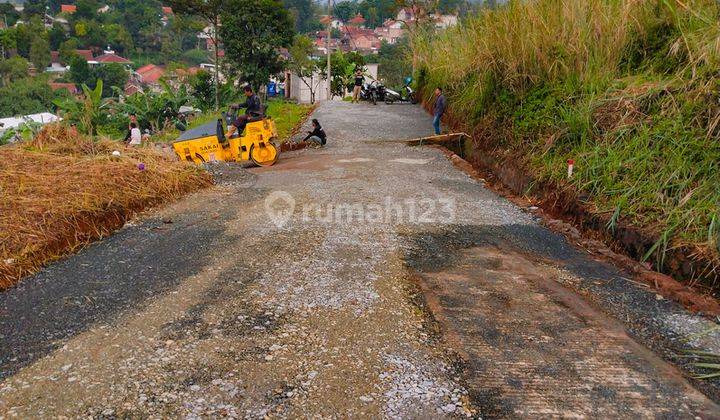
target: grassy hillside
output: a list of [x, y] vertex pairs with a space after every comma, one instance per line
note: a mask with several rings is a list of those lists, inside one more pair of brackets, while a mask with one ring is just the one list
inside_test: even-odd
[[[511, 1], [507, 6], [484, 12], [441, 34], [420, 34], [413, 43], [421, 89], [428, 96], [435, 85], [445, 87], [452, 123], [477, 134], [481, 148], [521, 159], [522, 164], [540, 179], [563, 185], [569, 182], [577, 191], [589, 194], [597, 212], [610, 216], [609, 230], [619, 219], [643, 227], [661, 239], [646, 255], [661, 264], [665, 251], [673, 246], [688, 245], [697, 252], [717, 260], [720, 251], [720, 3], [712, 0], [538, 0], [534, 1]], [[575, 159], [577, 173], [571, 181], [566, 180], [566, 159]]]

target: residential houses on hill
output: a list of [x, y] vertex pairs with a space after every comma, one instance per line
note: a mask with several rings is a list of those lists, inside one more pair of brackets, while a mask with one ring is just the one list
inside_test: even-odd
[[[335, 17], [325, 15], [321, 17], [320, 22], [324, 25], [330, 24], [331, 29], [340, 33], [340, 37], [330, 37], [330, 50], [340, 49], [346, 52], [351, 51], [357, 51], [365, 54], [377, 52], [383, 42], [394, 44], [405, 35], [408, 27], [415, 24], [418, 20], [412, 8], [404, 8], [399, 10], [395, 18], [386, 20], [382, 25], [373, 29], [365, 28], [366, 20], [362, 15], [358, 14], [344, 22]], [[445, 15], [437, 13], [427, 16], [434, 23], [436, 28], [442, 29], [457, 25], [459, 16], [450, 14]], [[327, 48], [327, 31], [316, 31], [314, 36], [317, 53], [324, 54]]]

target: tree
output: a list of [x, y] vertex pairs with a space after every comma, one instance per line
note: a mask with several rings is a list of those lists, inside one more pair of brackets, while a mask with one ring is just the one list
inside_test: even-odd
[[311, 58], [314, 49], [314, 45], [311, 39], [304, 35], [296, 35], [289, 49], [290, 59], [288, 63], [288, 69], [295, 73], [306, 86], [309, 90], [311, 98], [311, 103], [315, 102], [316, 93], [321, 84], [321, 76], [315, 80], [315, 76], [319, 69], [317, 61]]
[[66, 41], [62, 43], [58, 49], [60, 61], [69, 65], [73, 55], [76, 55], [75, 51], [78, 49], [79, 44], [77, 38], [71, 38]]
[[47, 0], [25, 0], [23, 12], [27, 18], [34, 16], [44, 16], [47, 10], [48, 4]]
[[79, 19], [92, 19], [96, 18], [98, 10], [100, 6], [98, 1], [94, 0], [77, 0], [76, 5], [77, 9], [74, 14], [74, 18]]
[[74, 53], [73, 52], [68, 62], [70, 66], [69, 75], [70, 80], [74, 83], [78, 85], [86, 84], [91, 83], [92, 79], [92, 71], [85, 58], [82, 57]]
[[378, 77], [384, 80], [385, 85], [395, 87], [403, 86], [405, 77], [411, 76], [413, 71], [412, 66], [409, 59], [410, 55], [407, 38], [403, 37], [394, 44], [390, 44], [384, 41], [382, 44], [377, 56], [379, 67], [379, 73]]
[[208, 61], [208, 51], [201, 49], [192, 49], [185, 51], [182, 55], [182, 60], [190, 65], [197, 66]]
[[131, 35], [128, 30], [119, 24], [110, 24], [102, 26], [106, 34], [106, 40], [113, 50], [117, 51], [122, 55], [132, 51], [134, 47], [134, 43]]
[[215, 88], [212, 75], [208, 72], [203, 70], [198, 72], [197, 74], [190, 79], [191, 90], [192, 94], [195, 99], [196, 104], [200, 109], [205, 110], [211, 109], [214, 101], [214, 96]]
[[295, 30], [300, 33], [303, 33], [309, 31], [315, 16], [315, 12], [312, 0], [283, 0], [283, 5], [290, 13], [294, 19], [295, 25]]
[[257, 89], [268, 81], [270, 76], [283, 70], [283, 64], [280, 60], [278, 52], [279, 47], [287, 47], [291, 44], [294, 34], [292, 21], [288, 12], [279, 0], [228, 0], [227, 13], [222, 14], [222, 23], [221, 32], [227, 56], [236, 69], [240, 70], [242, 79], [250, 84], [253, 88]]
[[29, 58], [30, 48], [33, 40], [37, 33], [31, 25], [32, 24], [19, 24], [15, 29], [15, 37], [17, 53], [25, 58]]
[[164, 63], [168, 63], [176, 60], [180, 57], [182, 53], [181, 48], [181, 38], [171, 31], [165, 30], [161, 35], [161, 48], [160, 50], [162, 59]]
[[[331, 88], [333, 95], [343, 97], [347, 90], [351, 88], [353, 82], [355, 70], [364, 67], [365, 63], [363, 56], [356, 52], [350, 52], [345, 54], [341, 51], [336, 51], [331, 56]], [[323, 75], [327, 70], [323, 67]]]
[[116, 115], [123, 115], [134, 114], [137, 116], [142, 128], [149, 128], [153, 131], [160, 131], [177, 119], [180, 107], [189, 103], [192, 98], [187, 89], [185, 84], [176, 89], [164, 82], [159, 82], [163, 88], [161, 93], [150, 91], [136, 93], [125, 98], [124, 102], [115, 102], [113, 105], [113, 110]]
[[215, 62], [214, 60], [215, 92], [215, 111], [219, 110], [220, 103], [219, 78], [220, 59], [219, 52], [221, 43], [220, 38], [220, 19], [223, 12], [228, 6], [228, 0], [168, 0], [169, 5], [172, 6], [175, 13], [189, 15], [194, 15], [203, 19], [210, 26], [210, 37], [213, 46]]
[[10, 51], [15, 50], [17, 46], [16, 39], [16, 30], [11, 29], [0, 31], [0, 60], [4, 59], [8, 55]]
[[113, 87], [123, 89], [129, 78], [128, 72], [123, 65], [115, 63], [109, 63], [98, 67], [94, 75], [94, 79], [101, 80], [103, 81], [102, 97], [109, 97], [113, 95]]
[[0, 21], [7, 24], [7, 27], [11, 27], [15, 25], [18, 19], [20, 19], [20, 15], [15, 8], [12, 3], [0, 3]]
[[410, 49], [412, 52], [412, 63], [413, 69], [417, 69], [417, 57], [415, 53], [414, 43], [420, 31], [424, 30], [431, 29], [433, 25], [433, 20], [432, 13], [438, 10], [440, 0], [396, 0], [398, 8], [406, 8], [413, 11], [414, 19], [409, 21], [401, 21], [407, 29], [407, 35]]
[[54, 109], [53, 104], [53, 100], [66, 93], [54, 92], [49, 88], [46, 77], [36, 77], [34, 78], [26, 77], [14, 81], [12, 85], [0, 88], [0, 115], [6, 116], [15, 115], [25, 115], [34, 113], [43, 112]]
[[52, 27], [48, 32], [48, 38], [50, 45], [51, 50], [58, 50], [61, 44], [67, 40], [67, 36], [65, 31], [60, 24], [54, 23]]
[[47, 39], [42, 36], [37, 36], [32, 42], [29, 55], [30, 60], [38, 71], [41, 72], [45, 70], [51, 63], [51, 55], [50, 46]]
[[18, 80], [29, 76], [29, 62], [20, 56], [15, 56], [5, 60], [0, 60], [0, 86], [5, 87], [11, 86], [11, 84]]
[[71, 97], [52, 101], [63, 112], [65, 119], [71, 122], [77, 123], [80, 131], [86, 134], [93, 135], [95, 129], [105, 121], [107, 114], [106, 109], [109, 108], [110, 102], [102, 98], [103, 86], [103, 80], [98, 80], [94, 89], [90, 89], [87, 85], [83, 84], [82, 88], [84, 96], [81, 101]]
[[107, 36], [104, 28], [101, 24], [94, 20], [79, 19], [76, 22], [74, 27], [75, 31], [75, 36], [79, 38], [81, 45], [85, 47], [105, 47]]
[[337, 2], [334, 6], [334, 14], [337, 18], [343, 22], [346, 22], [352, 18], [358, 12], [356, 2], [346, 1]]

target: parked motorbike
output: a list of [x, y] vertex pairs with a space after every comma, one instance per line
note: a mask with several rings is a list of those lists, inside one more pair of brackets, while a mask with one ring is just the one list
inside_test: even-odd
[[378, 81], [373, 81], [376, 85], [377, 93], [377, 100], [381, 101], [385, 101], [386, 99], [387, 94], [387, 90], [385, 86], [381, 83]]
[[361, 88], [360, 99], [376, 104], [378, 99], [377, 88], [374, 81], [369, 83], [364, 84]]
[[415, 92], [413, 90], [407, 83], [400, 92], [395, 91], [391, 89], [385, 89], [385, 100], [386, 104], [391, 104], [395, 102], [408, 102], [414, 104], [418, 103]]
[[376, 80], [374, 80], [362, 86], [360, 95], [361, 99], [366, 100], [370, 102], [374, 105], [376, 105], [378, 101], [384, 101], [386, 97], [386, 90], [385, 86], [380, 83]]

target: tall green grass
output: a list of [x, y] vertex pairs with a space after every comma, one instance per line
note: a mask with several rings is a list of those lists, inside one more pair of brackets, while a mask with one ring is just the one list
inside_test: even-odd
[[[646, 255], [662, 266], [664, 252], [677, 245], [692, 246], [699, 252], [717, 259], [720, 252], [720, 5], [714, 0], [519, 0], [493, 10], [487, 10], [442, 33], [420, 33], [413, 42], [420, 89], [429, 96], [434, 86], [443, 86], [449, 101], [451, 117], [466, 130], [478, 130], [485, 147], [522, 157], [524, 164], [541, 178], [569, 184], [590, 196], [598, 212], [610, 216], [609, 229], [614, 229], [620, 219], [653, 231], [660, 240]], [[566, 181], [566, 159], [576, 160], [577, 175]]]

